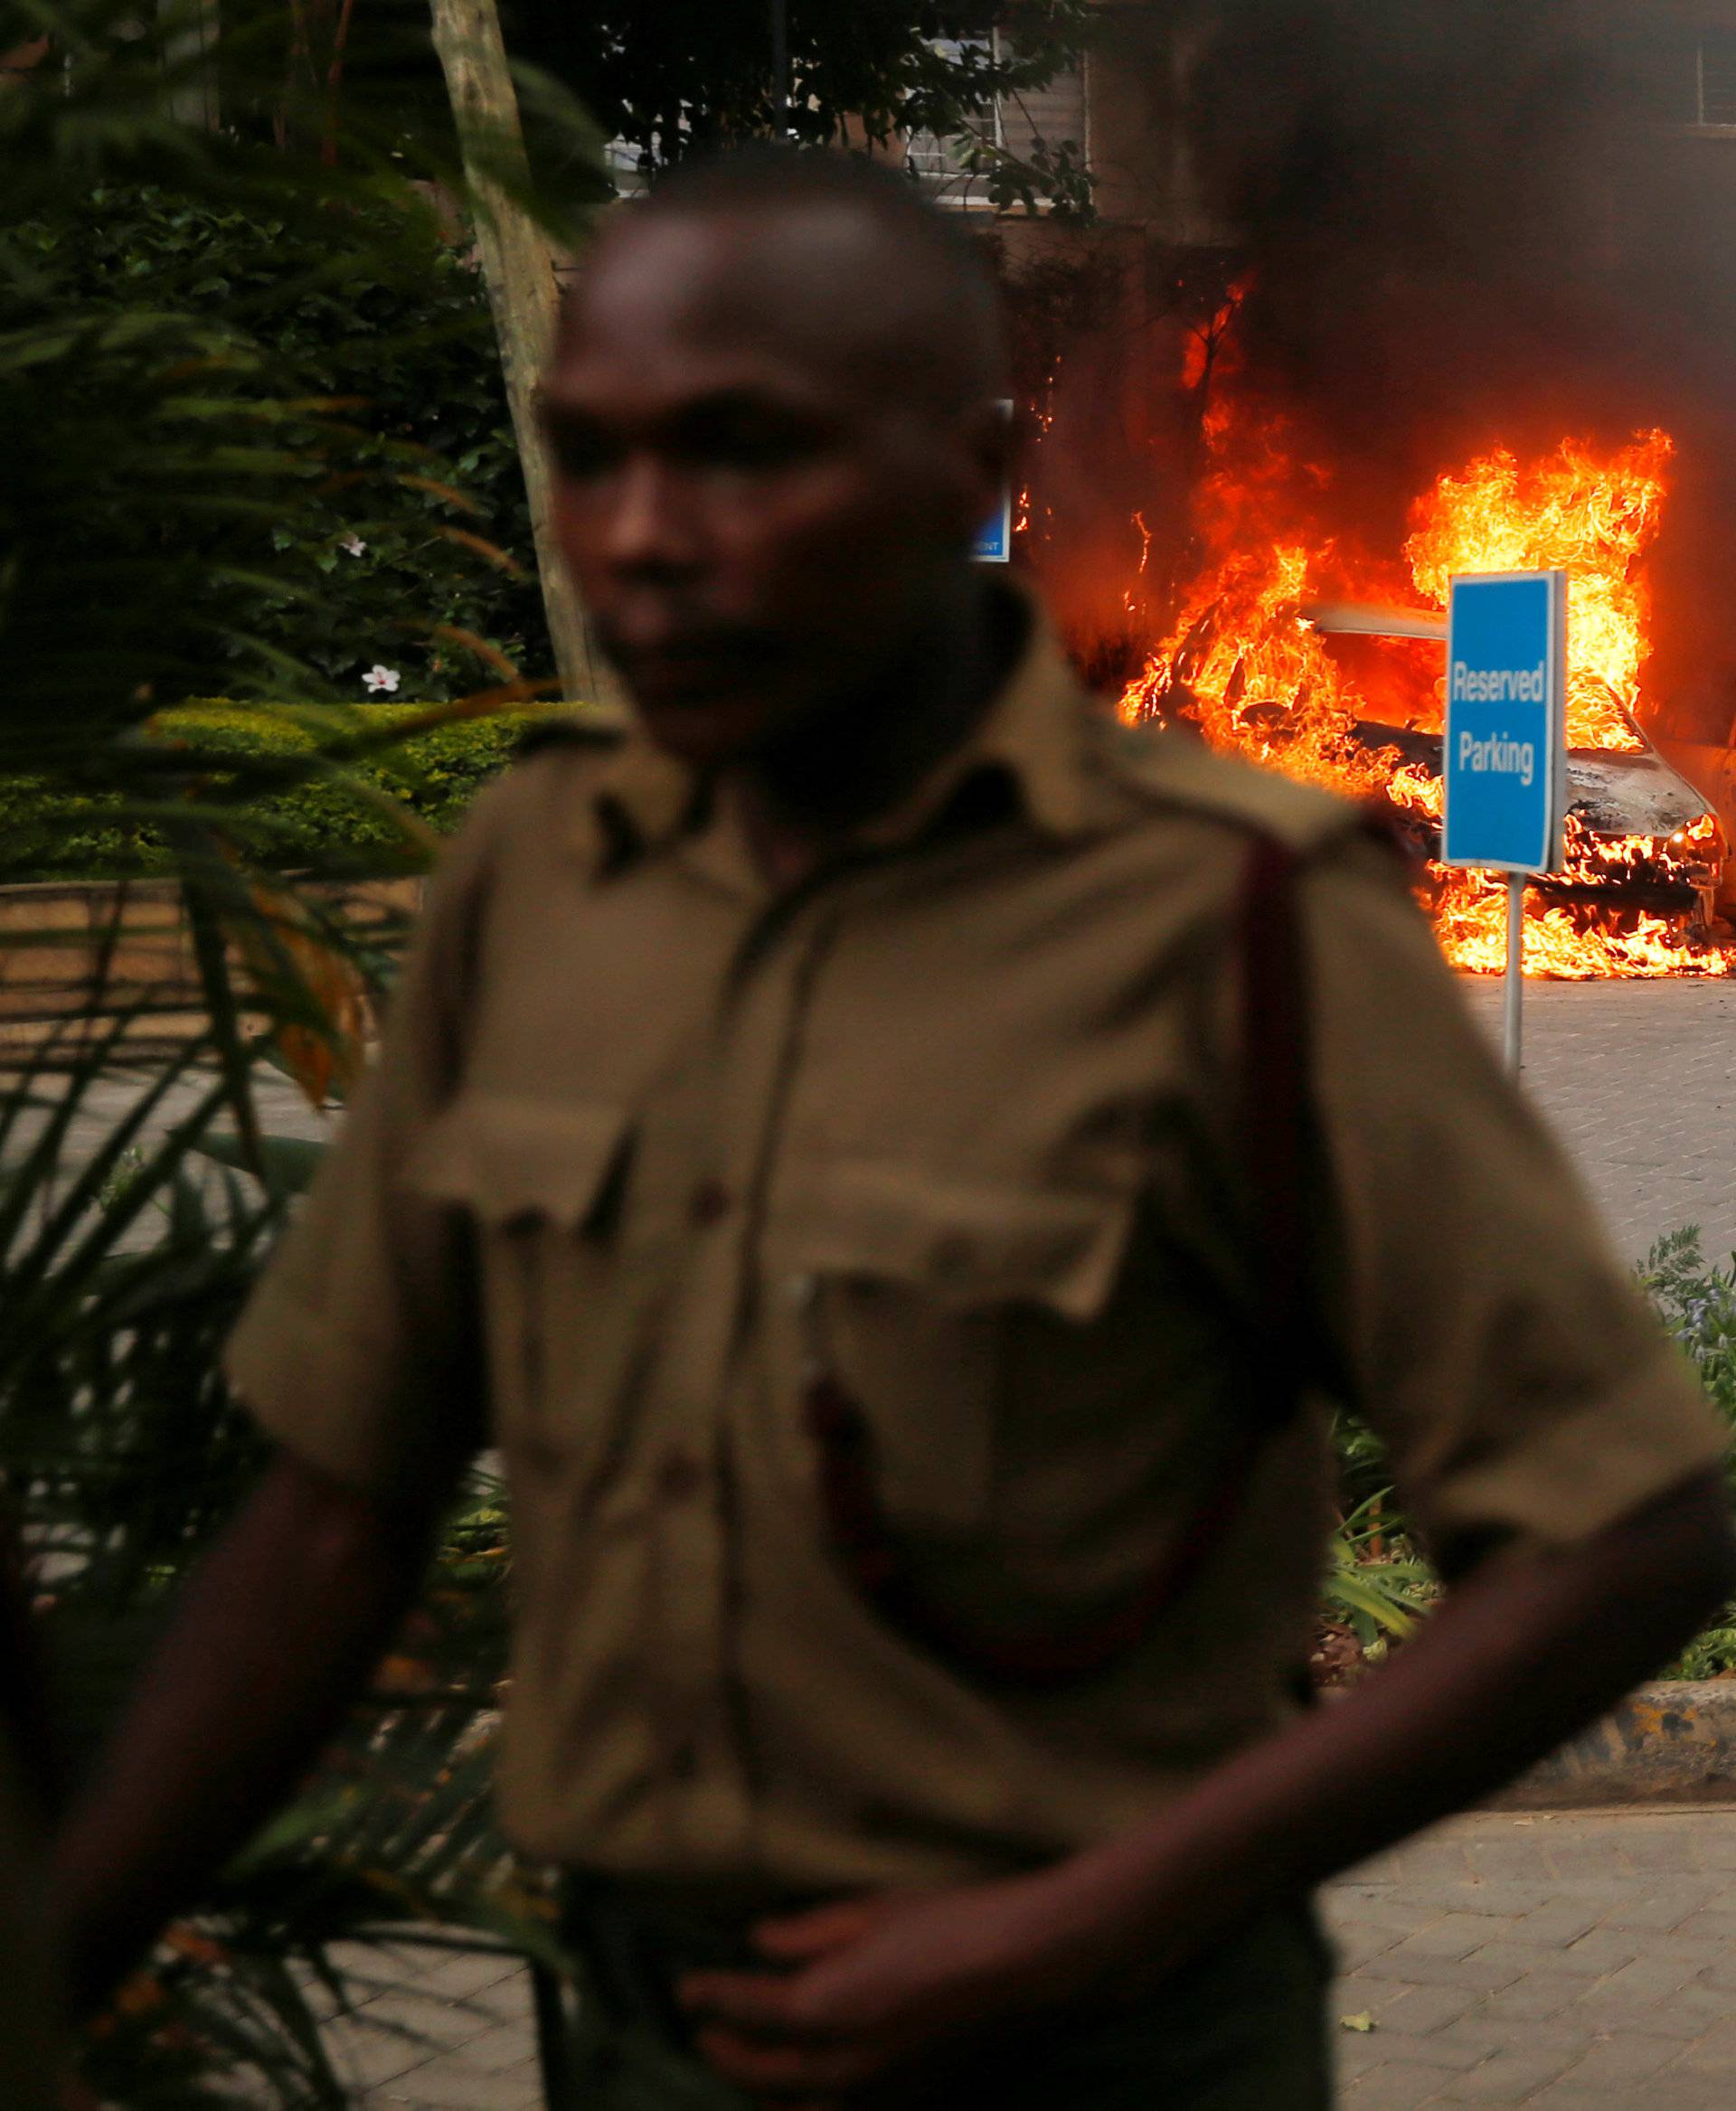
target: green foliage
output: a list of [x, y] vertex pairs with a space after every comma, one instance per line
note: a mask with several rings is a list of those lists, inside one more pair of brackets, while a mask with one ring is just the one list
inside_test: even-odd
[[1736, 1433], [1736, 1256], [1731, 1268], [1722, 1269], [1705, 1260], [1700, 1228], [1690, 1225], [1667, 1235], [1653, 1244], [1640, 1270], [1640, 1279], [1668, 1330], [1690, 1359], [1709, 1400]]
[[[961, 142], [960, 165], [996, 209], [1033, 211], [1043, 201], [1065, 216], [1090, 218], [1092, 188], [1079, 141], [1037, 139], [1028, 154], [1014, 154], [995, 137], [996, 101], [1014, 108], [1080, 58], [1092, 9], [1082, 0], [794, 0], [788, 11], [791, 86], [788, 119], [794, 137], [814, 146], [864, 137], [881, 148], [919, 131]], [[768, 10], [716, 5], [715, 0], [616, 0], [577, 11], [563, 0], [505, 0], [509, 48], [534, 61], [580, 95], [607, 136], [626, 138], [651, 175], [681, 155], [774, 130], [778, 120]]]
[[[280, 503], [213, 514], [196, 509], [158, 528], [191, 576], [224, 569], [236, 636], [210, 639], [181, 683], [196, 690], [223, 689], [263, 652], [302, 664], [335, 695], [362, 699], [363, 671], [379, 663], [399, 670], [411, 693], [441, 700], [474, 687], [487, 665], [456, 634], [485, 638], [537, 680], [552, 671], [524, 493], [485, 290], [471, 251], [447, 239], [420, 199], [357, 203], [318, 214], [264, 211], [155, 184], [97, 182], [67, 189], [40, 217], [12, 229], [14, 252], [43, 308], [77, 312], [87, 332], [136, 325], [141, 290], [156, 310], [155, 327], [216, 367], [199, 384], [207, 407], [249, 401], [243, 374], [263, 375], [266, 345], [278, 384], [306, 410], [284, 410], [251, 438], [253, 467], [271, 470]], [[93, 501], [113, 488], [113, 477], [86, 485]], [[200, 413], [177, 404], [178, 423]]]
[[0, 95], [0, 634], [8, 666], [8, 749], [28, 734], [54, 759], [90, 757], [90, 742], [190, 692], [284, 690], [283, 637], [254, 620], [305, 584], [273, 548], [274, 535], [310, 544], [326, 533], [335, 488], [354, 504], [391, 479], [382, 435], [362, 431], [357, 407], [336, 401], [304, 353], [333, 314], [320, 290], [416, 285], [438, 250], [429, 203], [384, 152], [356, 153], [357, 167], [343, 175], [178, 123], [172, 105], [183, 79], [127, 0], [36, 0], [7, 9], [18, 29], [52, 31], [54, 54]]
[[[212, 13], [197, 0], [0, 0], [0, 52], [29, 53], [0, 85], [0, 652], [7, 678], [0, 762], [9, 853], [34, 872], [78, 871], [108, 856], [178, 880], [208, 1020], [169, 1063], [119, 1075], [131, 998], [94, 966], [80, 1015], [0, 1082], [0, 1472], [34, 1562], [68, 1773], [82, 1772], [184, 1577], [258, 1473], [261, 1441], [225, 1391], [218, 1353], [281, 1219], [295, 1155], [259, 1149], [254, 1087], [260, 1062], [358, 1033], [364, 957], [316, 891], [259, 892], [260, 872], [288, 861], [325, 880], [382, 852], [347, 815], [373, 813], [392, 836], [453, 812], [511, 740], [508, 730], [389, 758], [402, 721], [336, 708], [371, 662], [415, 670], [420, 694], [499, 683], [510, 662], [455, 635], [480, 625], [536, 650], [504, 596], [526, 590], [463, 533], [511, 535], [497, 390], [476, 281], [438, 227], [436, 197], [466, 211], [448, 127], [379, 135], [320, 67], [284, 80], [285, 24], [252, 4], [222, 8], [222, 88], [259, 121], [212, 128], [203, 116]], [[338, 1939], [434, 1917], [535, 1947], [545, 1939], [507, 1887], [481, 1791], [500, 1622], [499, 1569], [473, 1513], [420, 1612], [390, 1682], [363, 1707], [325, 1779], [199, 1901], [128, 2002], [85, 2047], [101, 2101], [175, 2111], [217, 2104], [342, 2105], [309, 2001]], [[222, 709], [158, 719], [166, 704], [221, 689], [235, 699], [323, 700], [326, 709]], [[464, 462], [488, 495], [482, 508], [434, 489]], [[238, 982], [235, 960], [263, 958], [267, 1016]], [[371, 548], [356, 559], [333, 545], [350, 531]]]
[[1699, 1681], [1727, 1677], [1736, 1673], [1736, 1605], [1731, 1606], [1718, 1622], [1703, 1631], [1659, 1677], [1670, 1681]]
[[1376, 1661], [1392, 1641], [1407, 1635], [1439, 1593], [1432, 1569], [1412, 1546], [1404, 1516], [1394, 1501], [1384, 1446], [1372, 1429], [1343, 1411], [1334, 1418], [1332, 1438], [1342, 1510], [1329, 1542], [1320, 1611], [1326, 1621], [1350, 1629], [1364, 1656]]
[[[1736, 1488], [1736, 1255], [1725, 1268], [1706, 1260], [1700, 1228], [1691, 1225], [1666, 1235], [1653, 1244], [1638, 1274], [1664, 1324], [1692, 1362], [1709, 1401], [1731, 1431], [1732, 1444], [1726, 1463], [1732, 1484]], [[1736, 1673], [1736, 1603], [1731, 1603], [1722, 1619], [1696, 1638], [1665, 1676], [1683, 1679], [1703, 1679]]]
[[[160, 1073], [118, 1087], [108, 1074], [115, 1028], [71, 1062], [52, 1044], [0, 1100], [0, 1470], [40, 1565], [39, 1602], [57, 1743], [75, 1773], [105, 1735], [186, 1578], [257, 1476], [268, 1447], [222, 1384], [219, 1355], [307, 1164], [290, 1154], [288, 1186], [261, 1186], [235, 1170], [241, 1154], [217, 1128], [225, 1104], [209, 1042], [196, 1041]], [[499, 1488], [479, 1477], [455, 1510], [427, 1588], [397, 1649], [313, 1782], [171, 1931], [84, 2052], [85, 2073], [102, 2101], [144, 2111], [259, 2102], [338, 2107], [349, 2100], [322, 2050], [308, 1998], [316, 1985], [345, 1991], [330, 1949], [438, 1922], [543, 1955], [550, 1946], [534, 1899], [516, 1886], [486, 1797], [494, 1708], [505, 1656], [506, 1569]]]
[[1340, 1493], [1344, 1501], [1358, 1511], [1365, 1509], [1372, 1500], [1380, 1500], [1384, 1513], [1390, 1518], [1394, 1514], [1392, 1506], [1391, 1472], [1384, 1445], [1379, 1436], [1355, 1417], [1341, 1409], [1333, 1418], [1332, 1441], [1337, 1469]]
[[[1412, 1611], [1422, 1608], [1430, 1595], [1426, 1567], [1407, 1559], [1371, 1564], [1366, 1550], [1374, 1535], [1407, 1545], [1404, 1516], [1375, 1485], [1385, 1477], [1384, 1450], [1376, 1436], [1351, 1418], [1340, 1417], [1333, 1432], [1342, 1485], [1358, 1504], [1335, 1534], [1326, 1598], [1332, 1616], [1350, 1619], [1365, 1648], [1380, 1627], [1395, 1635], [1403, 1630], [1382, 1619], [1365, 1592], [1383, 1593], [1392, 1586]], [[1637, 1274], [1664, 1325], [1685, 1352], [1711, 1404], [1732, 1431], [1729, 1469], [1736, 1488], [1736, 1255], [1724, 1268], [1707, 1261], [1699, 1228], [1690, 1224], [1655, 1241]], [[1736, 1673], [1736, 1606], [1734, 1602], [1721, 1619], [1700, 1635], [1661, 1676], [1675, 1680], [1703, 1679]], [[1381, 1523], [1371, 1524], [1370, 1497], [1382, 1501]]]
[[1413, 1631], [1416, 1622], [1439, 1593], [1430, 1565], [1409, 1553], [1394, 1555], [1387, 1549], [1393, 1527], [1382, 1516], [1383, 1495], [1377, 1493], [1343, 1519], [1333, 1537], [1324, 1596], [1327, 1616], [1352, 1627], [1363, 1652], [1373, 1654], [1391, 1639], [1401, 1639]]
[[[204, 702], [159, 714], [151, 730], [164, 746], [185, 743], [198, 755], [201, 808], [223, 815], [225, 833], [262, 871], [379, 875], [420, 867], [425, 852], [417, 827], [445, 835], [456, 828], [479, 788], [505, 767], [529, 730], [564, 714], [554, 707], [524, 707], [457, 720], [401, 737], [398, 729], [426, 722], [429, 714], [418, 705], [373, 705], [350, 709], [287, 708]], [[180, 854], [170, 829], [121, 791], [71, 789], [41, 777], [0, 778], [0, 881], [161, 876], [175, 872]], [[316, 773], [314, 765], [346, 748], [343, 768]], [[284, 765], [288, 777], [274, 786], [259, 780], [273, 762]], [[236, 765], [251, 770], [237, 797]]]

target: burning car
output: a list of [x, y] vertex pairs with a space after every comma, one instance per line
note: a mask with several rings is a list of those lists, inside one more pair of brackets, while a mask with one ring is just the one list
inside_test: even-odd
[[[1673, 443], [1656, 430], [1605, 451], [1574, 439], [1529, 463], [1499, 447], [1440, 478], [1413, 506], [1402, 564], [1365, 554], [1329, 520], [1331, 475], [1296, 458], [1283, 416], [1231, 399], [1216, 406], [1205, 427], [1211, 466], [1196, 495], [1195, 523], [1204, 558], [1169, 632], [1120, 699], [1124, 718], [1184, 718], [1213, 744], [1351, 796], [1385, 804], [1427, 858], [1439, 848], [1446, 607], [1451, 578], [1465, 573], [1564, 569], [1570, 579], [1569, 805], [1563, 871], [1534, 883], [1527, 895], [1526, 972], [1558, 977], [1731, 974], [1736, 957], [1716, 920], [1730, 894], [1730, 846], [1715, 806], [1642, 731], [1641, 685], [1652, 604], [1643, 561], [1662, 521]], [[1498, 972], [1505, 959], [1505, 890], [1501, 877], [1429, 863], [1425, 896], [1448, 958], [1466, 970]]]
[[[1602, 913], [1633, 911], [1684, 919], [1693, 936], [1707, 938], [1736, 885], [1726, 833], [1716, 806], [1675, 768], [1625, 710], [1619, 721], [1630, 739], [1631, 746], [1570, 749], [1567, 763], [1570, 870], [1533, 882], [1538, 898], [1548, 904], [1580, 904]], [[1313, 604], [1300, 610], [1301, 617], [1327, 639], [1364, 636], [1446, 644], [1448, 621], [1437, 613], [1343, 604]], [[1439, 778], [1442, 770], [1441, 734], [1365, 719], [1355, 721], [1354, 735], [1365, 747]], [[1426, 860], [1439, 850], [1439, 823], [1407, 805], [1394, 815]], [[1692, 750], [1709, 773], [1716, 756], [1732, 795], [1736, 795], [1736, 756], [1725, 750]]]

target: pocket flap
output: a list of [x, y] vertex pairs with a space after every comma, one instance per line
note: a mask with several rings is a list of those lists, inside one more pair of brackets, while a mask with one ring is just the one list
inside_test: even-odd
[[630, 1119], [623, 1108], [595, 1104], [467, 1092], [438, 1117], [411, 1154], [406, 1174], [410, 1184], [436, 1199], [465, 1204], [486, 1222], [504, 1225], [517, 1220], [537, 1219], [576, 1230], [592, 1217], [626, 1152]]
[[787, 1215], [797, 1268], [839, 1275], [890, 1277], [919, 1285], [939, 1301], [961, 1307], [1021, 1300], [1045, 1305], [1070, 1320], [1087, 1321], [1102, 1309], [1119, 1273], [1136, 1211], [1133, 1195], [966, 1182], [893, 1161], [836, 1161], [803, 1177]]

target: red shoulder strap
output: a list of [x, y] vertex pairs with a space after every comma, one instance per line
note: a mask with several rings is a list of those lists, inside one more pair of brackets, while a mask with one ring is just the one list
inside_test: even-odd
[[1296, 892], [1297, 858], [1278, 838], [1256, 836], [1246, 870], [1240, 919], [1243, 1060], [1239, 1108], [1250, 1210], [1255, 1320], [1248, 1408], [1200, 1507], [1133, 1591], [1111, 1609], [1083, 1623], [1014, 1635], [977, 1633], [955, 1611], [921, 1594], [881, 1505], [867, 1419], [831, 1371], [820, 1371], [807, 1387], [804, 1412], [819, 1457], [819, 1493], [835, 1553], [862, 1595], [888, 1623], [977, 1681], [1048, 1689], [1089, 1676], [1124, 1656], [1181, 1596], [1226, 1540], [1242, 1509], [1255, 1465], [1267, 1439], [1292, 1418], [1315, 1368], [1320, 1332], [1311, 1294], [1307, 1181], [1309, 1126], [1309, 1026], [1307, 966]]

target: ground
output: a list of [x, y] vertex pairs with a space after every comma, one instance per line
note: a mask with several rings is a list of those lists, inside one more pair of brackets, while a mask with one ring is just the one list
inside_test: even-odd
[[[1736, 2098], [1736, 1811], [1519, 1816], [1484, 1813], [1458, 1819], [1349, 1875], [1328, 1892], [1325, 1907], [1344, 1965], [1329, 2010], [1344, 2111], [1397, 2111], [1468, 2105], [1545, 2111], [1724, 2111]], [[503, 1960], [405, 1949], [356, 1960], [382, 1986], [351, 2018], [329, 2026], [336, 2057], [370, 2111], [533, 2111], [541, 2103], [524, 1979]]]
[[[1344, 2111], [1412, 2111], [1413, 2106], [1475, 2104], [1554, 2111], [1724, 2111], [1736, 2098], [1736, 1811], [1708, 1810], [1464, 1816], [1368, 1864], [1332, 1888], [1326, 1907], [1344, 1966], [1333, 2012]], [[1345, 2028], [1344, 2017], [1373, 2020], [1368, 2032]]]
[[[1531, 1096], [1570, 1148], [1625, 1258], [1639, 1259], [1654, 1238], [1685, 1222], [1701, 1224], [1708, 1257], [1727, 1260], [1736, 1244], [1736, 984], [1719, 981], [1526, 985], [1524, 1020], [1525, 1083]], [[1472, 1008], [1499, 1039], [1502, 986], [1494, 980], [1467, 979]]]
[[[1345, 1966], [1331, 2007], [1346, 2111], [1412, 2111], [1412, 2106], [1471, 2104], [1552, 2111], [1723, 2111], [1736, 2099], [1736, 1810], [1673, 1813], [1466, 1816], [1359, 1871], [1333, 1888], [1326, 1906]], [[1686, 983], [1532, 986], [1526, 995], [1527, 1088], [1571, 1149], [1623, 1256], [1637, 1260], [1661, 1232], [1698, 1221], [1714, 1258], [1736, 1249], [1736, 987]], [[354, 2017], [331, 2025], [339, 2056], [369, 2109], [530, 2111], [540, 2100], [524, 1976], [503, 1960], [407, 1948], [367, 1962], [382, 1986]], [[1499, 986], [1470, 984], [1467, 997], [1492, 1033], [1500, 1032]], [[1371, 2019], [1367, 2032], [1339, 2026], [1344, 2016]]]

